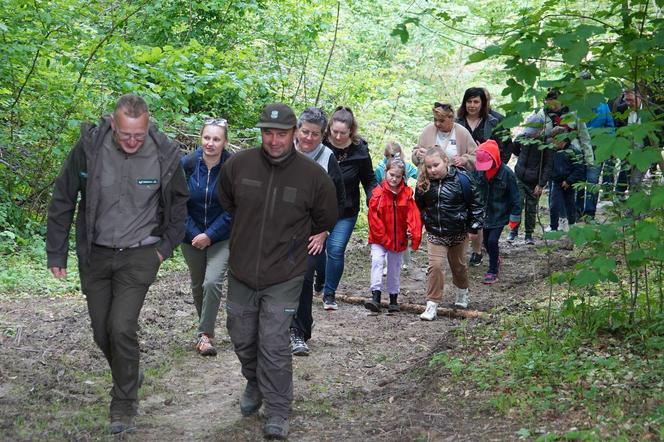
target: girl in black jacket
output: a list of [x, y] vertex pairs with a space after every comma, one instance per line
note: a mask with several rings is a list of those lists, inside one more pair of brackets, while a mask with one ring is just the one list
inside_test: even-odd
[[477, 190], [467, 175], [458, 169], [449, 167], [449, 160], [441, 147], [435, 146], [424, 155], [420, 168], [415, 196], [416, 204], [420, 210], [427, 233], [427, 245], [429, 264], [427, 271], [427, 304], [425, 312], [419, 317], [423, 320], [433, 321], [437, 315], [437, 306], [442, 300], [444, 285], [443, 260], [446, 256], [453, 276], [453, 283], [457, 287], [456, 306], [466, 308], [468, 304], [468, 270], [466, 262], [467, 236], [470, 230], [476, 233], [483, 225], [483, 211]]

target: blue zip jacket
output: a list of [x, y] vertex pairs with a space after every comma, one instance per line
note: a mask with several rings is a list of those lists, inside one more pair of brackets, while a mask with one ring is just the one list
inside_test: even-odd
[[[194, 237], [202, 233], [207, 234], [212, 243], [229, 239], [232, 225], [232, 216], [221, 207], [217, 193], [216, 186], [221, 166], [231, 155], [224, 150], [221, 156], [220, 162], [209, 171], [203, 159], [203, 151], [200, 146], [196, 151], [182, 158], [181, 163], [187, 176], [190, 168], [191, 174], [187, 179], [189, 194], [187, 205], [186, 231], [183, 242], [190, 244]], [[192, 163], [187, 164], [190, 160]]]
[[596, 115], [593, 119], [586, 123], [586, 127], [588, 128], [591, 134], [595, 130], [601, 128], [608, 128], [611, 134], [615, 133], [615, 124], [609, 108], [606, 103], [601, 103], [592, 110]]
[[521, 214], [521, 210], [520, 195], [515, 176], [512, 170], [502, 164], [491, 181], [486, 180], [485, 173], [482, 173], [477, 180], [478, 187], [485, 203], [485, 217], [484, 228], [488, 229], [502, 227], [508, 224], [509, 221], [515, 221], [520, 222]]

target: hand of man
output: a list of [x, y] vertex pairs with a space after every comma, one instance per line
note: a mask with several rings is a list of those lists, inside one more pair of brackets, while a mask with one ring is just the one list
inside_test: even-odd
[[561, 184], [561, 187], [564, 189], [568, 189], [570, 187], [568, 183], [565, 181], [564, 180]]
[[452, 158], [452, 162], [454, 166], [459, 167], [465, 166], [464, 165], [464, 159], [461, 157], [457, 155]]
[[211, 244], [211, 240], [207, 234], [203, 233], [202, 233], [193, 238], [193, 239], [191, 243], [193, 247], [203, 250]]
[[328, 231], [324, 231], [320, 233], [309, 237], [308, 250], [309, 255], [316, 255], [320, 253], [323, 249], [326, 240], [328, 235]]
[[66, 268], [56, 267], [51, 267], [50, 270], [52, 274], [55, 278], [60, 279], [65, 278], [67, 273]]
[[538, 185], [536, 185], [533, 191], [533, 195], [537, 197], [541, 196], [543, 190], [542, 186]]

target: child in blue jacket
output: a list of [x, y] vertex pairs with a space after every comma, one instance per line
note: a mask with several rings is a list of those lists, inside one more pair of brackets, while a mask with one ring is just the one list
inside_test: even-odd
[[483, 244], [489, 256], [489, 268], [484, 277], [484, 284], [494, 284], [498, 279], [500, 263], [499, 254], [499, 239], [504, 227], [508, 224], [511, 230], [515, 230], [520, 223], [521, 211], [520, 195], [515, 175], [510, 168], [501, 162], [500, 153], [497, 143], [490, 139], [480, 145], [476, 153], [476, 169], [479, 173], [478, 186], [485, 203], [485, 220], [483, 234]]

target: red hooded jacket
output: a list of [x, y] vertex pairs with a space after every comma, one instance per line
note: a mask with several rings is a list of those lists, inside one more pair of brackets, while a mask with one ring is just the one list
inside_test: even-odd
[[412, 249], [417, 250], [421, 241], [422, 233], [422, 223], [420, 214], [413, 198], [413, 190], [402, 181], [396, 193], [392, 192], [388, 183], [384, 180], [380, 185], [373, 190], [369, 205], [368, 217], [369, 229], [369, 243], [380, 245], [393, 252], [401, 252], [407, 249], [408, 243], [407, 231], [411, 233], [412, 243]]

